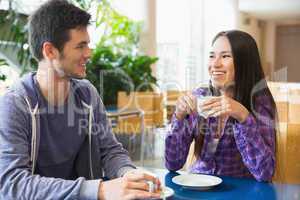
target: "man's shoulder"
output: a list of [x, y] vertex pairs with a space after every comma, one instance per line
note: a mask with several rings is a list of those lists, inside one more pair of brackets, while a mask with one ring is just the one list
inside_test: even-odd
[[14, 95], [25, 96], [31, 96], [35, 89], [33, 78], [34, 74], [34, 72], [33, 72], [26, 74], [21, 77], [21, 78], [16, 81], [15, 82], [12, 86], [9, 87], [6, 93], [9, 95], [14, 94]]
[[19, 92], [14, 89], [9, 88], [2, 96], [1, 94], [0, 101], [1, 103], [5, 101], [5, 102], [9, 103], [13, 103], [16, 101], [14, 100], [21, 99], [23, 95], [19, 93]]
[[[31, 96], [30, 92], [26, 89], [28, 88], [24, 85], [24, 79], [28, 78], [27, 77], [23, 77], [18, 80], [12, 85], [8, 88], [7, 89], [5, 93], [0, 97], [1, 101], [6, 100], [8, 102], [15, 102], [10, 100], [23, 99], [27, 96]], [[25, 76], [27, 76], [26, 74]]]
[[0, 97], [0, 117], [4, 117], [7, 118], [12, 117], [14, 118], [23, 116], [27, 114], [28, 112], [28, 106], [25, 99], [24, 95], [21, 94], [15, 90], [8, 90], [7, 92]]

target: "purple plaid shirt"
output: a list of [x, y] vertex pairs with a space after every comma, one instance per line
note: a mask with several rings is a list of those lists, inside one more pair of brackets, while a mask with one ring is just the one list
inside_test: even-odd
[[[170, 170], [178, 170], [182, 168], [186, 161], [190, 145], [201, 129], [202, 135], [204, 132], [204, 140], [203, 145], [199, 159], [195, 161], [189, 170], [193, 173], [199, 173], [240, 177], [253, 177], [259, 181], [270, 181], [274, 172], [275, 164], [275, 129], [274, 116], [275, 110], [268, 96], [258, 96], [255, 101], [257, 119], [251, 113], [246, 120], [242, 123], [230, 117], [226, 122], [223, 134], [219, 140], [213, 139], [218, 126], [218, 119], [214, 117], [204, 118], [195, 113], [180, 121], [174, 115], [172, 119], [171, 127], [167, 134], [166, 141], [165, 155], [166, 167]], [[192, 93], [196, 96], [205, 96], [206, 90], [199, 88]], [[213, 145], [214, 143], [218, 145]]]

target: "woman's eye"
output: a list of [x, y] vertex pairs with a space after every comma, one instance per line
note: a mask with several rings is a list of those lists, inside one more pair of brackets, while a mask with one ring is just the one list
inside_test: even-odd
[[231, 57], [231, 55], [224, 55], [221, 57], [226, 58]]

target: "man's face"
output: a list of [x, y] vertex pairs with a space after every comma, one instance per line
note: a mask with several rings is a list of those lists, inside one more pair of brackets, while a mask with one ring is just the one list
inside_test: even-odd
[[91, 50], [88, 45], [90, 41], [89, 39], [89, 35], [86, 27], [81, 27], [83, 28], [71, 29], [69, 32], [69, 37], [70, 37], [69, 41], [65, 43], [64, 47], [62, 52], [59, 53], [59, 58], [54, 60], [53, 64], [55, 69], [60, 75], [60, 76], [68, 78], [78, 78], [80, 79], [85, 78], [86, 74], [86, 64], [91, 56]]

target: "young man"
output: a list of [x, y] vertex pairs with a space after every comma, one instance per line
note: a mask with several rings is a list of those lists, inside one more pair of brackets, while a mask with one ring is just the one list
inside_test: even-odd
[[[158, 194], [150, 193], [147, 181], [151, 181], [159, 185], [159, 180], [137, 170], [130, 160], [127, 153], [116, 140], [112, 133], [107, 121], [104, 107], [96, 90], [88, 81], [82, 80], [86, 75], [86, 64], [90, 57], [91, 51], [89, 47], [89, 37], [87, 30], [90, 18], [89, 14], [64, 0], [50, 0], [44, 4], [30, 17], [29, 30], [31, 51], [38, 61], [38, 69], [36, 73], [31, 73], [25, 76], [0, 99], [0, 199], [98, 199], [102, 200], [110, 199], [114, 200], [158, 197]], [[102, 181], [103, 176], [108, 177], [110, 181]]]

